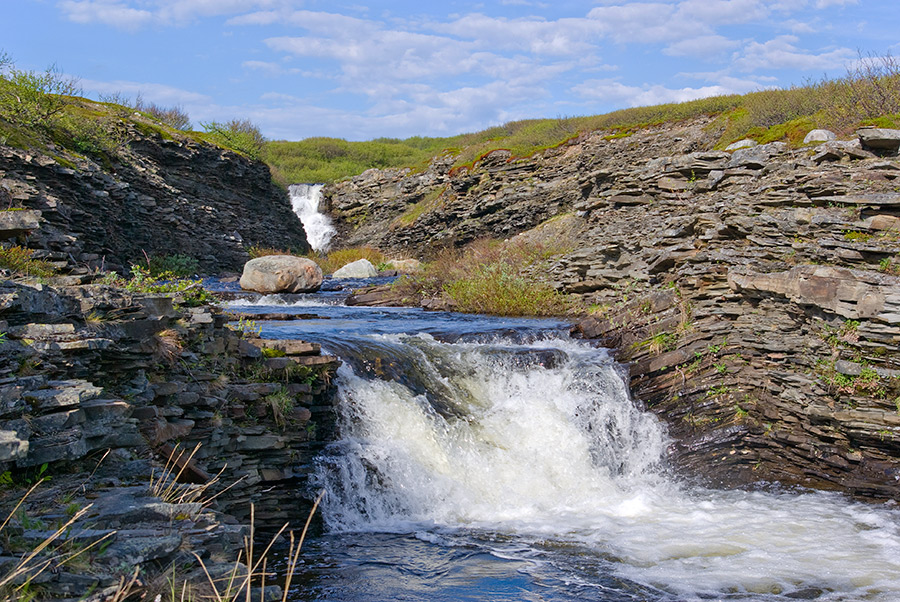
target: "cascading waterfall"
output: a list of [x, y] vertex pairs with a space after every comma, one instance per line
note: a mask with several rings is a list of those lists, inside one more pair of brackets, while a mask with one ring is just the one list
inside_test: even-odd
[[525, 343], [500, 339], [485, 343], [446, 343], [421, 335], [380, 335], [348, 344], [354, 349], [339, 374], [344, 437], [321, 459], [317, 478], [326, 491], [324, 517], [332, 532], [415, 533], [424, 541], [468, 546], [487, 545], [494, 557], [529, 559], [531, 571], [545, 571], [547, 566], [532, 559], [554, 549], [552, 569], [565, 575], [565, 583], [593, 583], [601, 572], [640, 586], [648, 597], [615, 597], [611, 594], [552, 595], [538, 599], [767, 600], [895, 600], [900, 587], [900, 533], [895, 512], [822, 493], [728, 492], [689, 488], [667, 475], [660, 465], [667, 439], [654, 417], [634, 406], [617, 366], [602, 351], [572, 340], [540, 340]]
[[308, 242], [314, 251], [324, 251], [328, 249], [330, 242], [336, 231], [327, 215], [319, 212], [319, 204], [322, 197], [323, 184], [294, 184], [289, 187], [289, 193], [293, 209], [300, 219], [306, 232]]

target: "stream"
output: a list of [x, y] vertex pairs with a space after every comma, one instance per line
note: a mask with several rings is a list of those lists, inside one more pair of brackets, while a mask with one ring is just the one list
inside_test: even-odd
[[327, 532], [308, 541], [289, 599], [296, 601], [632, 601], [745, 600], [892, 601], [900, 599], [900, 513], [895, 506], [861, 504], [836, 494], [800, 490], [726, 491], [698, 488], [673, 477], [664, 463], [668, 439], [664, 426], [629, 395], [625, 372], [605, 350], [569, 337], [567, 324], [556, 320], [488, 317], [407, 309], [346, 307], [341, 291], [303, 296], [274, 296], [231, 302], [229, 307], [245, 312], [315, 313], [321, 318], [288, 322], [260, 322], [263, 338], [295, 338], [322, 343], [323, 349], [345, 360], [337, 375], [341, 437], [317, 460], [315, 486], [326, 490], [321, 510]]

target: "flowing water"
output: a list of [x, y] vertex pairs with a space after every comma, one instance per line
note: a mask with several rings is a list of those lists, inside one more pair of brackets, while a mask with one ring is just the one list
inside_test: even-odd
[[288, 188], [293, 210], [301, 220], [311, 248], [316, 251], [324, 251], [328, 249], [330, 242], [336, 231], [329, 217], [318, 210], [322, 196], [323, 184], [293, 184]]
[[326, 490], [322, 511], [327, 533], [308, 542], [292, 599], [346, 601], [419, 600], [637, 601], [748, 600], [892, 601], [900, 599], [900, 512], [891, 507], [856, 503], [835, 494], [795, 491], [718, 491], [689, 486], [667, 474], [664, 461], [667, 438], [664, 427], [629, 396], [622, 370], [604, 350], [569, 338], [564, 324], [551, 320], [510, 319], [423, 312], [415, 309], [348, 308], [333, 294], [239, 302], [242, 310], [314, 312], [322, 319], [264, 324], [262, 336], [314, 340], [346, 360], [338, 374], [342, 435], [318, 461], [316, 485]]

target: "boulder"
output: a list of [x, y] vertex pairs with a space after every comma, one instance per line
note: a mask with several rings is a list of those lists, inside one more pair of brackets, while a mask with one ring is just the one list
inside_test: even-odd
[[806, 144], [817, 142], [825, 142], [833, 140], [836, 138], [836, 133], [823, 129], [813, 129], [804, 137], [803, 143]]
[[312, 292], [318, 290], [322, 283], [323, 277], [322, 271], [316, 263], [306, 258], [286, 255], [273, 255], [252, 259], [245, 264], [240, 281], [241, 289], [267, 294], [284, 292], [289, 293]]
[[900, 130], [892, 129], [868, 127], [870, 128], [861, 128], [856, 132], [864, 148], [895, 153], [900, 149]]
[[347, 264], [333, 273], [332, 277], [338, 279], [361, 278], [369, 278], [378, 276], [378, 271], [369, 260], [364, 258]]
[[754, 147], [758, 144], [755, 140], [749, 139], [743, 139], [735, 142], [731, 144], [724, 149], [727, 151], [732, 151], [744, 148]]
[[421, 262], [415, 259], [401, 259], [397, 260], [391, 260], [388, 264], [389, 268], [397, 271], [401, 273], [415, 273], [421, 270]]

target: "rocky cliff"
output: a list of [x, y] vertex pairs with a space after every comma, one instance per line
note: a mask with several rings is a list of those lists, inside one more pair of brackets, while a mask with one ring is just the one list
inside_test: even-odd
[[239, 270], [248, 257], [246, 249], [254, 245], [306, 251], [308, 247], [302, 225], [293, 213], [286, 193], [272, 182], [267, 165], [193, 138], [143, 124], [139, 115], [132, 121], [122, 121], [124, 143], [111, 160], [99, 161], [51, 146], [45, 153], [0, 145], [0, 209], [16, 208], [40, 211], [40, 228], [26, 243], [38, 252], [36, 258], [44, 258], [71, 269], [113, 268], [120, 271], [150, 255], [185, 254], [199, 261], [202, 270], [208, 273]]
[[680, 471], [714, 484], [732, 486], [771, 481], [844, 491], [872, 499], [897, 498], [900, 493], [900, 166], [894, 146], [865, 148], [856, 137], [795, 148], [779, 142], [728, 151], [715, 150], [711, 121], [702, 119], [640, 130], [627, 136], [597, 131], [530, 158], [516, 158], [499, 149], [469, 166], [450, 170], [449, 160], [438, 160], [424, 173], [374, 171], [327, 188], [326, 197], [345, 244], [367, 243], [400, 253], [426, 257], [441, 245], [460, 245], [481, 237], [509, 238], [553, 219], [572, 237], [575, 250], [557, 259], [547, 277], [559, 290], [580, 296], [592, 314], [579, 322], [577, 331], [617, 350], [618, 357], [630, 365], [634, 396], [668, 423], [674, 441], [669, 458]]

